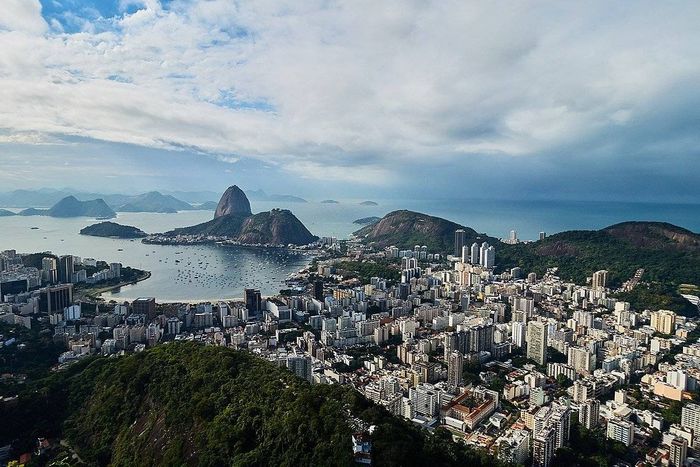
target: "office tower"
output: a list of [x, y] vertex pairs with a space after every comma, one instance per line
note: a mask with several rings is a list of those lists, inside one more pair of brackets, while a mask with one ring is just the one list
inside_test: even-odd
[[676, 316], [674, 312], [669, 310], [659, 310], [651, 313], [651, 321], [650, 325], [654, 330], [663, 334], [673, 334], [675, 327], [675, 318]]
[[608, 270], [600, 270], [593, 273], [592, 278], [592, 283], [591, 285], [593, 289], [603, 289], [606, 287], [608, 276]]
[[145, 315], [147, 321], [151, 321], [155, 317], [156, 313], [156, 302], [155, 298], [151, 297], [143, 297], [135, 299], [132, 303], [132, 310], [133, 314]]
[[544, 240], [546, 237], [546, 232], [539, 232], [539, 240]]
[[691, 429], [695, 433], [700, 433], [700, 405], [693, 403], [688, 403], [682, 407], [681, 414], [681, 426], [685, 428]]
[[480, 250], [479, 245], [475, 242], [471, 245], [470, 252], [470, 262], [474, 265], [475, 265], [479, 264], [480, 260]]
[[484, 261], [482, 265], [487, 268], [493, 268], [495, 264], [495, 249], [493, 246], [489, 246], [484, 253]]
[[469, 262], [469, 258], [470, 250], [468, 246], [466, 245], [465, 244], [462, 248], [461, 258], [461, 262], [465, 263]]
[[244, 289], [246, 306], [248, 310], [250, 315], [258, 315], [261, 311], [261, 295], [259, 289]]
[[67, 255], [59, 257], [59, 261], [58, 278], [59, 282], [66, 284], [72, 282], [72, 278], [74, 271], [74, 259], [72, 255]]
[[73, 284], [66, 284], [53, 287], [48, 287], [40, 291], [39, 304], [40, 312], [47, 314], [62, 313], [64, 309], [72, 305], [73, 299]]
[[47, 283], [54, 284], [58, 282], [58, 264], [55, 258], [51, 257], [44, 257], [42, 260], [42, 280]]
[[591, 399], [580, 404], [579, 421], [586, 429], [591, 429], [597, 426], [599, 422], [600, 406], [600, 402], [596, 399]]
[[324, 299], [324, 290], [323, 281], [319, 279], [318, 279], [314, 281], [314, 298], [319, 301], [323, 301]]
[[454, 256], [459, 257], [462, 252], [462, 247], [464, 246], [466, 239], [466, 233], [463, 229], [459, 229], [455, 231], [454, 250]]
[[670, 444], [669, 455], [670, 467], [679, 467], [683, 466], [685, 462], [687, 457], [687, 453], [688, 443], [686, 439], [679, 437], [677, 437], [672, 440]]
[[532, 321], [528, 323], [526, 340], [527, 344], [527, 358], [534, 360], [537, 364], [546, 365], [547, 349], [547, 328], [544, 322], [537, 321]]
[[634, 425], [630, 422], [613, 418], [608, 421], [607, 432], [607, 438], [615, 441], [619, 441], [629, 447], [632, 443], [634, 438]]
[[457, 351], [452, 351], [449, 356], [448, 363], [448, 385], [455, 387], [460, 387], [463, 382], [463, 357], [461, 353]]

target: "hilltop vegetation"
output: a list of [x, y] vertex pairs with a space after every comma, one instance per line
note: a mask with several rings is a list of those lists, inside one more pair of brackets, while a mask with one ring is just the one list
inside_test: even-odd
[[465, 230], [465, 245], [470, 245], [474, 242], [481, 242], [486, 241], [490, 243], [498, 242], [498, 240], [483, 234], [479, 234], [475, 230], [441, 218], [406, 210], [400, 210], [391, 212], [378, 221], [358, 230], [354, 234], [365, 242], [381, 248], [393, 245], [401, 249], [412, 249], [416, 245], [426, 245], [431, 253], [453, 253], [454, 243], [455, 230], [461, 229]]
[[581, 284], [595, 271], [605, 269], [609, 271], [609, 285], [617, 286], [631, 277], [638, 268], [645, 268], [644, 280], [669, 284], [689, 283], [700, 284], [700, 235], [670, 224], [651, 222], [627, 222], [596, 231], [572, 231], [555, 234], [540, 241], [527, 244], [508, 245], [502, 244], [497, 247], [497, 265], [502, 269], [518, 266], [541, 275], [550, 267], [558, 267], [560, 277]]
[[79, 362], [27, 389], [16, 407], [3, 408], [3, 419], [13, 422], [0, 424], [0, 445], [15, 439], [18, 450], [30, 448], [38, 436], [63, 436], [86, 463], [97, 465], [256, 465], [303, 466], [324, 465], [353, 466], [351, 439], [353, 418], [377, 427], [372, 436], [374, 466], [446, 465], [493, 465], [493, 459], [454, 442], [443, 429], [429, 434], [379, 408], [348, 387], [309, 384], [277, 366], [246, 353], [220, 347], [207, 347], [191, 343], [170, 343], [142, 353], [118, 358], [94, 358]]
[[111, 222], [102, 222], [88, 226], [80, 230], [80, 234], [85, 235], [103, 237], [114, 237], [127, 239], [140, 238], [147, 236], [147, 234], [141, 230], [135, 227]]

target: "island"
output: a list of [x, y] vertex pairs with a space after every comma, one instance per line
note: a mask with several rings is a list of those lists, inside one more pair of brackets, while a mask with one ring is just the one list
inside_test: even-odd
[[374, 216], [370, 216], [368, 217], [360, 218], [353, 221], [353, 224], [362, 225], [366, 225], [373, 224], [377, 222], [382, 219], [379, 217]]
[[367, 206], [378, 206], [378, 203], [370, 200], [367, 200], [362, 202], [361, 201], [360, 205]]
[[147, 234], [141, 230], [135, 227], [107, 221], [88, 226], [80, 230], [81, 235], [127, 239], [142, 238], [147, 236]]
[[320, 202], [323, 204], [339, 204], [339, 201], [331, 199], [327, 199]]
[[190, 210], [194, 209], [193, 206], [170, 195], [164, 195], [157, 191], [153, 191], [132, 197], [128, 202], [116, 208], [117, 212], [141, 212], [164, 213], [175, 213], [179, 211]]
[[14, 216], [17, 214], [13, 212], [5, 209], [0, 209], [0, 217], [5, 217]]

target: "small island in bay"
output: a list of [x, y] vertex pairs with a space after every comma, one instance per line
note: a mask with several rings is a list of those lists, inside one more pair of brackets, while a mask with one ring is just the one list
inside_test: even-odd
[[321, 201], [322, 204], [339, 204], [339, 201], [330, 199], [325, 200]]
[[367, 206], [378, 206], [378, 203], [370, 200], [367, 200], [362, 202], [361, 201], [360, 205]]
[[369, 216], [371, 217], [366, 217], [354, 220], [352, 224], [365, 225], [373, 224], [375, 223], [382, 219], [379, 217], [373, 216]]
[[140, 238], [146, 237], [148, 235], [138, 228], [107, 221], [91, 225], [80, 230], [80, 234], [85, 235], [103, 237], [107, 237], [127, 239]]

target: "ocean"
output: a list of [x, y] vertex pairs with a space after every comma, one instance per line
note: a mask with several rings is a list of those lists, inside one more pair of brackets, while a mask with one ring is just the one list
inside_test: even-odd
[[[46, 217], [0, 217], [0, 250], [11, 249], [26, 253], [48, 251], [104, 260], [151, 271], [152, 278], [105, 295], [105, 299], [120, 301], [133, 299], [142, 296], [154, 296], [160, 301], [195, 301], [240, 298], [245, 287], [259, 288], [264, 296], [278, 292], [288, 275], [306, 266], [311, 259], [307, 256], [291, 252], [241, 247], [220, 247], [213, 245], [181, 246], [147, 245], [137, 241], [81, 236], [79, 230], [98, 221], [88, 218], [61, 219]], [[541, 231], [550, 234], [566, 230], [583, 229], [596, 229], [627, 220], [663, 221], [672, 223], [696, 232], [700, 231], [700, 204], [682, 204], [555, 201], [415, 200], [375, 200], [379, 206], [362, 206], [359, 200], [340, 200], [339, 204], [305, 203], [250, 202], [254, 213], [278, 207], [288, 208], [316, 235], [346, 238], [361, 226], [352, 223], [355, 219], [371, 216], [380, 217], [393, 210], [408, 209], [445, 218], [496, 237], [507, 237], [511, 230], [516, 230], [519, 238], [525, 240], [536, 239]], [[206, 221], [212, 218], [213, 211], [185, 211], [174, 214], [140, 213], [119, 213], [116, 222], [137, 227], [149, 233], [161, 232]]]

